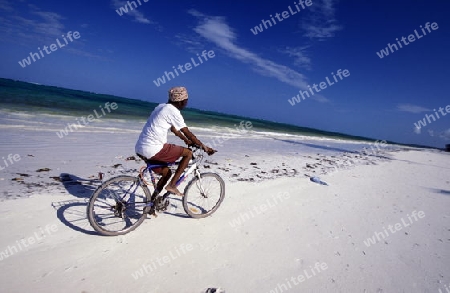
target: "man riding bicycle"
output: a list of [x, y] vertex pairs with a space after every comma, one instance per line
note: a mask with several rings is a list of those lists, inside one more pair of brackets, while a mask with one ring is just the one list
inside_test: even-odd
[[[186, 88], [182, 87], [174, 87], [169, 90], [169, 99], [167, 103], [158, 105], [153, 111], [147, 121], [143, 129], [135, 146], [135, 151], [137, 155], [146, 161], [154, 161], [168, 163], [173, 163], [181, 157], [182, 158], [174, 175], [165, 189], [170, 192], [180, 196], [184, 195], [177, 189], [176, 184], [182, 173], [189, 163], [192, 157], [192, 152], [189, 148], [167, 143], [167, 136], [169, 129], [188, 145], [194, 144], [199, 146], [209, 155], [215, 154], [216, 150], [210, 148], [202, 143], [188, 128], [180, 111], [187, 106], [188, 98], [188, 94]], [[154, 193], [152, 197], [156, 197], [162, 190], [170, 178], [172, 173], [169, 167], [166, 166], [152, 170], [162, 176], [158, 182]]]

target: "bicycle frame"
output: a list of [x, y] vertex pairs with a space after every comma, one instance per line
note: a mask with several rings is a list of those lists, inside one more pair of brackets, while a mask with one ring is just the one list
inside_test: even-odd
[[[192, 159], [193, 163], [190, 163], [186, 169], [183, 172], [180, 177], [177, 181], [175, 185], [178, 187], [190, 174], [194, 173], [198, 180], [197, 184], [202, 194], [205, 194], [205, 191], [201, 182], [201, 176], [199, 168], [199, 163], [203, 160], [203, 155], [193, 154]], [[144, 176], [145, 172], [149, 172], [151, 180], [151, 183], [156, 190], [157, 183], [156, 177], [153, 171], [154, 169], [164, 167], [169, 167], [174, 166], [179, 164], [179, 162], [172, 163], [168, 163], [156, 164], [147, 163], [147, 165], [141, 168], [139, 179], [141, 184], [146, 188], [150, 184], [145, 180]], [[161, 198], [165, 199], [172, 193], [166, 192]], [[201, 148], [196, 148], [197, 151]]]
[[[178, 163], [159, 163], [153, 164], [147, 161], [145, 165], [141, 168], [138, 176], [130, 176], [122, 175], [111, 178], [101, 184], [92, 195], [87, 208], [88, 219], [94, 230], [103, 235], [111, 236], [122, 235], [132, 231], [144, 221], [148, 214], [156, 216], [156, 212], [166, 211], [170, 203], [169, 196], [173, 194], [166, 190], [165, 194], [161, 196], [155, 192], [151, 194], [150, 184], [156, 186], [158, 177], [153, 170], [157, 168], [174, 166]], [[203, 157], [203, 153], [194, 153], [191, 160], [177, 181], [176, 186], [180, 185], [188, 176], [193, 175], [184, 189], [185, 193], [181, 201], [184, 211], [193, 218], [204, 218], [215, 212], [224, 198], [225, 184], [222, 178], [216, 173], [201, 173], [200, 167]], [[150, 173], [151, 183], [147, 182], [144, 175], [146, 171]], [[123, 218], [119, 222], [116, 218]], [[210, 194], [213, 201], [209, 200]]]
[[[153, 186], [156, 188], [156, 184], [157, 184], [155, 175], [154, 174], [153, 169], [163, 167], [168, 167], [173, 166], [179, 164], [177, 163], [169, 163], [165, 164], [147, 164], [147, 166], [143, 172], [142, 173], [143, 175], [145, 171], [149, 172]], [[189, 175], [195, 171], [196, 175], [196, 176], [200, 177], [200, 172], [199, 172], [197, 163], [193, 163], [192, 165], [188, 166], [189, 167], [185, 170], [183, 172], [179, 179], [177, 181], [175, 186], [179, 186]], [[146, 183], [144, 179], [142, 178], [140, 179], [144, 181], [144, 185]]]

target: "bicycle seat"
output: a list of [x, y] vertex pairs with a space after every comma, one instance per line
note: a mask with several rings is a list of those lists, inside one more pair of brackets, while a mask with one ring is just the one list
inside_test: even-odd
[[169, 163], [161, 161], [153, 160], [147, 159], [149, 160], [145, 160], [145, 163], [148, 165], [166, 166], [170, 164]]
[[145, 157], [139, 154], [137, 154], [139, 158], [140, 157], [147, 165], [167, 165], [167, 163], [162, 161], [152, 160]]
[[141, 155], [137, 154], [147, 165], [148, 166], [159, 167], [166, 166], [170, 166], [179, 164], [180, 161], [173, 162], [173, 163], [161, 161], [156, 160], [148, 159], [145, 157]]

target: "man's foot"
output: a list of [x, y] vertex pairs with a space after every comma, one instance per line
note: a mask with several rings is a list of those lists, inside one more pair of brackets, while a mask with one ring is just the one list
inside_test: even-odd
[[185, 195], [179, 191], [176, 187], [172, 186], [167, 186], [165, 189], [170, 192], [179, 196], [182, 197]]
[[155, 217], [159, 216], [156, 214], [156, 210], [154, 206], [153, 206], [149, 209], [148, 214]]

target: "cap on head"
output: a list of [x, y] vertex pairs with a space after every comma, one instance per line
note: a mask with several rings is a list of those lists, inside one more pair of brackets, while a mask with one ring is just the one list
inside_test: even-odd
[[177, 102], [182, 101], [188, 99], [188, 93], [185, 87], [174, 87], [169, 90], [169, 101], [173, 102]]

